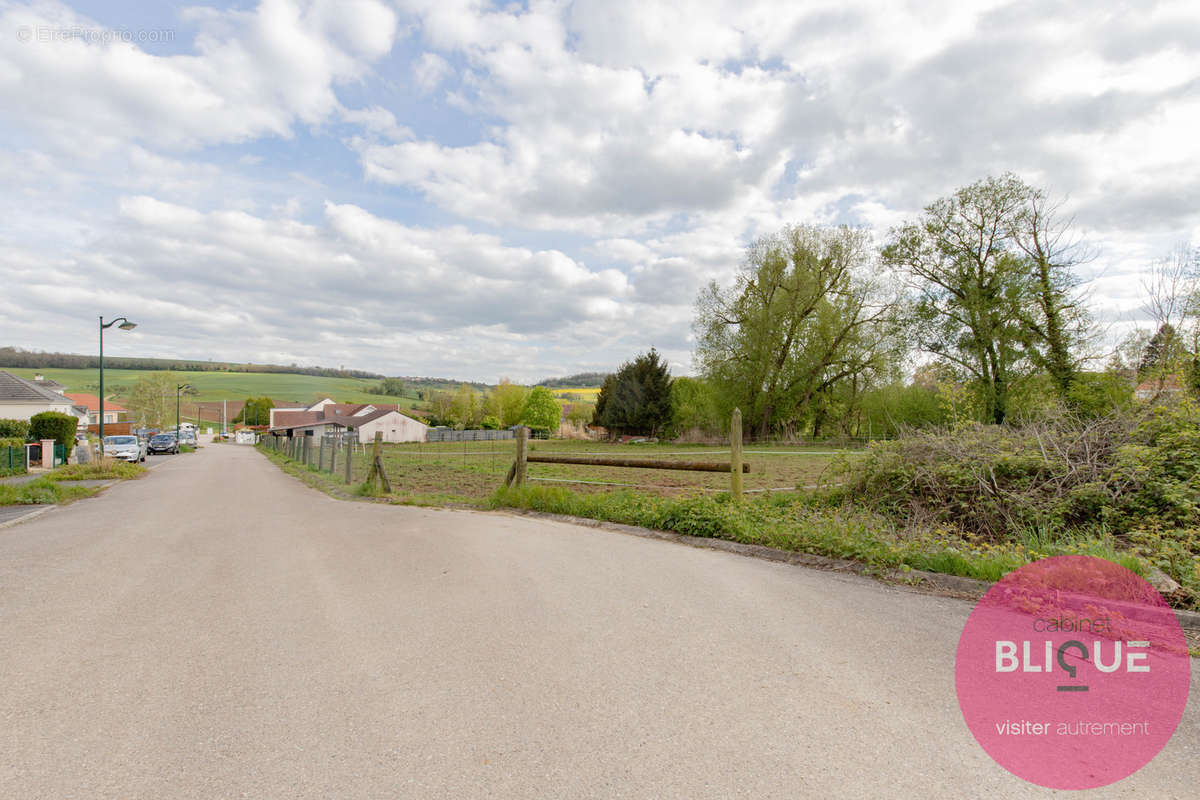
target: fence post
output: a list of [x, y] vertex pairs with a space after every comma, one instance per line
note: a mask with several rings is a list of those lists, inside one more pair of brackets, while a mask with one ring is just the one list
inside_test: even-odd
[[336, 469], [336, 464], [337, 444], [336, 440], [330, 440], [330, 448], [331, 452], [330, 456], [329, 471], [331, 475], [335, 473]]
[[[344, 468], [345, 472], [345, 482], [348, 486], [352, 480], [353, 448], [353, 442], [348, 436], [346, 439], [346, 447], [347, 449]], [[354, 435], [357, 436], [357, 431]]]
[[742, 415], [739, 409], [735, 408], [732, 413], [730, 434], [731, 438], [731, 494], [735, 500], [741, 500], [743, 493], [743, 460], [742, 437]]
[[516, 458], [514, 474], [513, 485], [520, 487], [524, 484], [526, 478], [527, 460], [527, 443], [529, 428], [523, 425], [517, 428], [516, 453]]

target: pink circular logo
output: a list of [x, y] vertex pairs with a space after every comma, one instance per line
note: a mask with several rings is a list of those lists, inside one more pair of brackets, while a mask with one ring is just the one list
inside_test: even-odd
[[1103, 559], [1083, 556], [1059, 556], [1031, 563], [1005, 576], [982, 597], [968, 620], [956, 651], [956, 687], [961, 710], [971, 732], [992, 758], [1016, 776], [1045, 787], [1074, 790], [1100, 787], [1125, 778], [1149, 762], [1172, 736], [1187, 704], [1191, 667], [1185, 637], [1171, 608], [1149, 584], [1127, 569]]

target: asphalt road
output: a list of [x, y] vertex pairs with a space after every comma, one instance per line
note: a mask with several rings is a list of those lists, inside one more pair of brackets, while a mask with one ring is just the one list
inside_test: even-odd
[[[334, 501], [299, 484], [247, 447], [209, 445], [197, 454], [173, 457], [148, 476], [0, 532], [0, 798], [822, 798], [1043, 797], [1063, 795], [1026, 784], [990, 761], [963, 724], [955, 697], [952, 659], [970, 604], [893, 589], [874, 582], [610, 532], [527, 518]], [[1195, 697], [1168, 747], [1139, 774], [1085, 797], [1195, 798], [1200, 777], [1200, 709]], [[1200, 679], [1193, 661], [1193, 696]]]

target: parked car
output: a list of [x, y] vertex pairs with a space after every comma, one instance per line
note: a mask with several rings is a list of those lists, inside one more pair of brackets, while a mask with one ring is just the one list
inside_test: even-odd
[[122, 459], [132, 463], [144, 461], [147, 454], [147, 446], [134, 435], [115, 435], [105, 437], [103, 451], [105, 456]]
[[149, 454], [172, 453], [179, 453], [179, 447], [177, 442], [173, 433], [161, 433], [152, 437], [149, 442], [148, 449]]

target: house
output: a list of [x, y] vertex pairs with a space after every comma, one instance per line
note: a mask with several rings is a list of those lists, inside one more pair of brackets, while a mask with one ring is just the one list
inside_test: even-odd
[[0, 370], [0, 418], [29, 420], [34, 415], [49, 411], [79, 416], [72, 400], [56, 391], [44, 387], [6, 371]]
[[309, 406], [304, 404], [292, 403], [293, 404], [278, 405], [270, 409], [269, 413], [268, 426], [273, 429], [276, 425], [276, 417], [277, 413], [286, 412], [305, 411], [310, 410]]
[[42, 388], [61, 394], [65, 392], [66, 386], [53, 380], [45, 378], [43, 374], [35, 374], [32, 380], [34, 384]]
[[[81, 427], [85, 425], [99, 425], [99, 397], [93, 394], [81, 393], [65, 393], [65, 397], [70, 399], [75, 406], [82, 411], [86, 418], [86, 423], [81, 421]], [[105, 424], [127, 421], [127, 409], [106, 399], [104, 406], [104, 420]]]
[[1162, 376], [1148, 379], [1138, 384], [1134, 391], [1134, 396], [1136, 400], [1145, 402], [1154, 400], [1163, 397], [1169, 397], [1179, 394], [1183, 389], [1177, 376], [1173, 374], [1169, 374]]
[[395, 404], [338, 404], [328, 398], [303, 408], [272, 409], [270, 433], [281, 436], [344, 436], [351, 433], [358, 442], [367, 443], [374, 440], [376, 432], [380, 432], [384, 442], [420, 442], [425, 440], [428, 426], [401, 413]]

